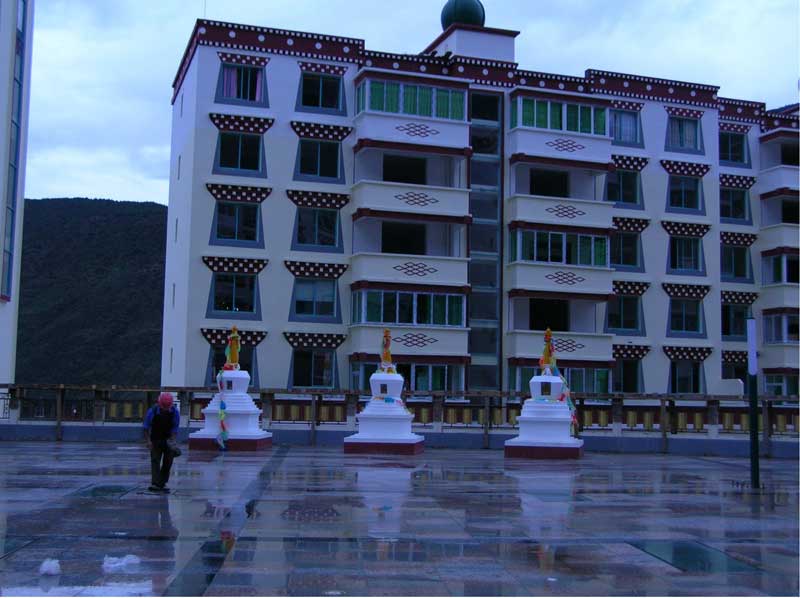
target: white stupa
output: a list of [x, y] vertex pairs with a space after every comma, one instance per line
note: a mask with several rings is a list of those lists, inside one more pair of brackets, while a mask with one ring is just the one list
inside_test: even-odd
[[550, 329], [545, 333], [545, 348], [541, 362], [544, 369], [543, 374], [531, 377], [529, 384], [531, 398], [524, 402], [522, 412], [518, 418], [519, 436], [505, 442], [505, 457], [513, 457], [555, 459], [578, 458], [582, 456], [583, 441], [571, 435], [572, 413], [569, 402], [569, 390], [562, 377], [554, 374], [555, 360], [552, 349]]
[[218, 391], [204, 410], [204, 428], [189, 435], [189, 449], [210, 450], [252, 451], [272, 447], [272, 434], [261, 429], [259, 422], [260, 411], [247, 392], [250, 380], [249, 372], [239, 369], [238, 359], [239, 347], [239, 334], [233, 326], [226, 351], [227, 361], [224, 368], [217, 377]]
[[371, 399], [366, 406], [356, 417], [359, 432], [344, 439], [344, 452], [349, 453], [369, 453], [414, 454], [422, 452], [424, 448], [424, 437], [411, 432], [411, 424], [413, 416], [406, 408], [401, 397], [404, 381], [402, 375], [398, 374], [391, 360], [390, 343], [391, 339], [389, 330], [384, 330], [384, 335], [381, 366], [370, 378]]

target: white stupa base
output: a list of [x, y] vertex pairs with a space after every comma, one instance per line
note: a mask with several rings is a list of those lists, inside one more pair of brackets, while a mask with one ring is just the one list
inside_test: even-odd
[[550, 402], [528, 399], [523, 405], [522, 413], [517, 419], [520, 435], [505, 442], [505, 456], [540, 459], [556, 459], [579, 458], [583, 452], [583, 441], [571, 436], [572, 415], [568, 406], [564, 401]]
[[220, 448], [217, 440], [221, 431], [219, 420], [220, 403], [223, 398], [226, 404], [225, 421], [228, 431], [228, 437], [225, 443], [226, 450], [237, 451], [251, 451], [272, 447], [272, 434], [261, 429], [259, 423], [260, 411], [246, 392], [251, 377], [246, 371], [238, 370], [224, 371], [221, 377], [221, 392], [214, 395], [208, 406], [203, 410], [205, 427], [189, 436], [189, 448], [197, 450], [216, 450]]

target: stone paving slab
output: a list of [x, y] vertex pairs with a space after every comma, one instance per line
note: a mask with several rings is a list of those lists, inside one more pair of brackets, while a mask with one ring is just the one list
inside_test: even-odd
[[[278, 446], [260, 455], [188, 454], [175, 461], [169, 496], [146, 493], [149, 455], [144, 449], [69, 443], [3, 443], [0, 455], [0, 595], [97, 595], [320, 596], [719, 595], [798, 595], [798, 474], [796, 462], [762, 460], [763, 492], [751, 493], [747, 459], [658, 455], [587, 454], [581, 461], [533, 462], [506, 460], [496, 451], [431, 449], [418, 456], [343, 455], [341, 450]], [[141, 563], [121, 572], [104, 572], [103, 557], [120, 557], [135, 554]], [[59, 558], [62, 574], [54, 577], [38, 576], [38, 567], [45, 558]]]

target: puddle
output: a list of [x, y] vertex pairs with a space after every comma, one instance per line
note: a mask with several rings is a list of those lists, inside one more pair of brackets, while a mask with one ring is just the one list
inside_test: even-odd
[[73, 496], [100, 498], [117, 498], [129, 492], [135, 488], [134, 486], [108, 485], [96, 485], [73, 493]]
[[653, 540], [653, 541], [630, 542], [631, 545], [685, 572], [725, 573], [730, 572], [749, 572], [757, 569], [745, 563], [730, 557], [723, 552], [696, 542], [686, 541]]

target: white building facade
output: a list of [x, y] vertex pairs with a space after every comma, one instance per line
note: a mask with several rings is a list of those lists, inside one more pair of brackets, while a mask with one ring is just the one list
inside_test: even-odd
[[729, 393], [746, 370], [745, 318], [754, 313], [759, 324], [762, 390], [772, 394], [798, 394], [798, 116], [796, 107], [769, 112], [762, 102], [720, 98], [716, 86], [589, 70], [580, 78], [524, 70], [514, 61], [515, 32], [454, 22], [420, 55], [367, 51], [364, 40], [198, 20], [174, 81], [172, 144], [161, 383], [166, 386], [207, 386], [224, 360], [225, 332], [235, 323], [243, 333], [242, 362], [259, 388], [367, 389], [385, 326], [392, 330], [393, 355], [411, 390], [525, 389], [541, 354], [544, 330], [551, 327], [558, 360], [576, 392]]
[[20, 259], [22, 240], [25, 170], [27, 143], [33, 15], [33, 0], [14, 0], [0, 3], [0, 71], [2, 75], [0, 99], [0, 194], [2, 205], [0, 212], [0, 230], [3, 240], [0, 268], [0, 383], [13, 383], [15, 374], [17, 326], [20, 292]]

